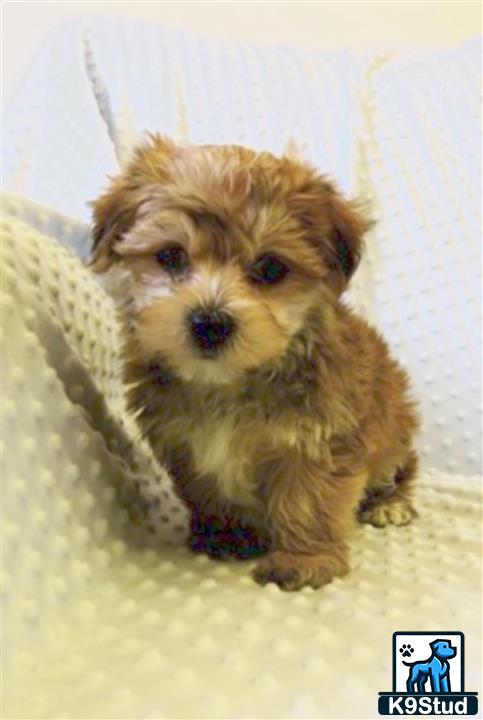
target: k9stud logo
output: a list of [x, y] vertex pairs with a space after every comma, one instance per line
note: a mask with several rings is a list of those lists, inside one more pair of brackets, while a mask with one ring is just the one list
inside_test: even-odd
[[460, 632], [433, 631], [435, 632], [394, 632], [393, 637], [393, 691], [379, 693], [379, 715], [473, 715], [477, 713], [478, 701], [476, 692], [464, 692], [464, 635]]

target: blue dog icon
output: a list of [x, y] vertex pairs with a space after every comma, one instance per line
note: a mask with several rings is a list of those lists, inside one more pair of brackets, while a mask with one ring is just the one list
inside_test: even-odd
[[455, 657], [457, 650], [450, 642], [446, 640], [439, 639], [429, 643], [433, 653], [428, 660], [410, 663], [403, 660], [403, 664], [410, 667], [407, 683], [407, 692], [419, 694], [424, 693], [426, 681], [430, 678], [431, 692], [436, 693], [447, 693], [451, 692], [450, 679], [450, 668], [448, 659]]

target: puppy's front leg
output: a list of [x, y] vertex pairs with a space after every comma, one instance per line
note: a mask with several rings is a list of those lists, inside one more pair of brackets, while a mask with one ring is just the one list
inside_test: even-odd
[[272, 550], [254, 569], [254, 579], [261, 584], [275, 582], [284, 590], [297, 590], [307, 585], [317, 588], [331, 581], [333, 577], [343, 575], [349, 570], [347, 539], [354, 521], [356, 509], [366, 481], [366, 473], [337, 475], [330, 473], [311, 460], [296, 455], [285, 459], [274, 472], [267, 488], [267, 517], [271, 530]]

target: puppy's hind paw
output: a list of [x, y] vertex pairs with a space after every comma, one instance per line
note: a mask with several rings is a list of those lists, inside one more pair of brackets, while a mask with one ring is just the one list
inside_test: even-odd
[[373, 506], [363, 510], [359, 514], [359, 519], [361, 522], [371, 524], [376, 527], [381, 528], [385, 527], [389, 525], [402, 526], [408, 525], [417, 515], [416, 511], [408, 500], [383, 499]]

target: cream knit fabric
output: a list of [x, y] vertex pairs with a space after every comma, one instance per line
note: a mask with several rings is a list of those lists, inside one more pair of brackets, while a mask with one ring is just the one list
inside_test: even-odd
[[[477, 686], [480, 621], [479, 479], [428, 471], [422, 475], [418, 501], [421, 517], [409, 527], [380, 530], [362, 526], [354, 542], [352, 574], [320, 590], [286, 595], [274, 586], [259, 588], [250, 577], [251, 563], [218, 563], [190, 555], [181, 545], [187, 533], [187, 514], [173, 495], [169, 479], [155, 464], [148, 447], [136, 440], [136, 429], [124, 408], [118, 375], [117, 330], [112, 304], [87, 270], [51, 236], [57, 232], [83, 233], [86, 228], [40, 212], [44, 233], [9, 214], [2, 225], [3, 394], [5, 477], [3, 518], [6, 688], [4, 717], [13, 718], [290, 718], [375, 717], [378, 690], [389, 689], [391, 636], [394, 629], [459, 629], [467, 634], [467, 687]], [[5, 202], [7, 210], [19, 212], [19, 198]], [[33, 221], [38, 209], [28, 203], [28, 213]]]

